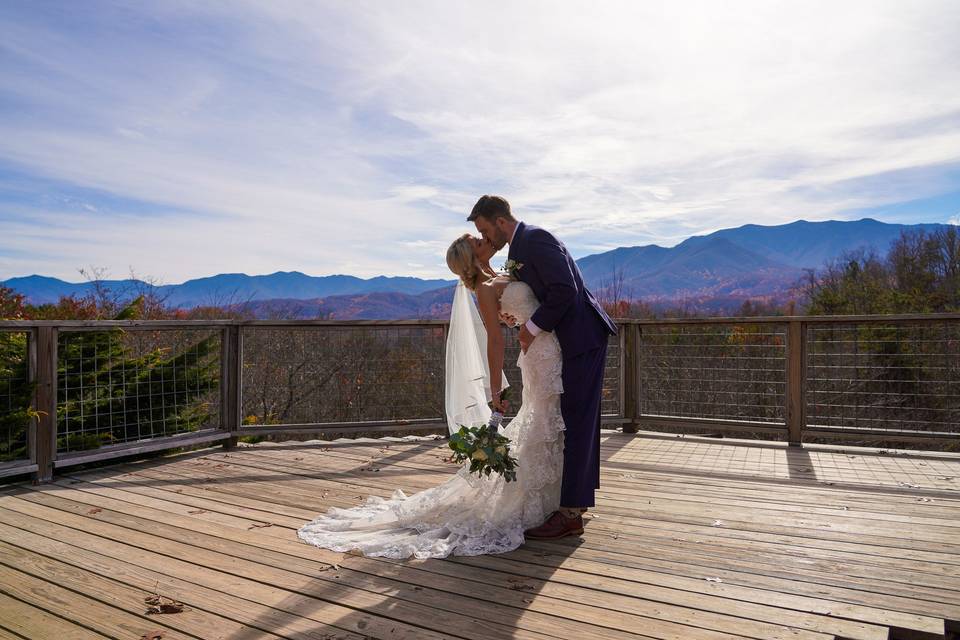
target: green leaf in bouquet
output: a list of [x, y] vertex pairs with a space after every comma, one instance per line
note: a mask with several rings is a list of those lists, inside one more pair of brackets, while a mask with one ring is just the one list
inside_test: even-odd
[[492, 472], [502, 475], [508, 482], [516, 480], [516, 474], [517, 460], [510, 456], [510, 440], [498, 433], [491, 432], [487, 425], [469, 427], [462, 425], [460, 430], [450, 436], [449, 446], [454, 452], [454, 459], [458, 462], [468, 462], [470, 473], [476, 473], [483, 477], [489, 477]]

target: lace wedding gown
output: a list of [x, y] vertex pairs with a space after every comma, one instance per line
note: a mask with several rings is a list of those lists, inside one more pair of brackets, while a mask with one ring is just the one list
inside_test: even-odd
[[[357, 549], [365, 555], [395, 558], [441, 558], [452, 554], [466, 556], [501, 553], [513, 550], [524, 542], [524, 530], [539, 525], [559, 506], [563, 453], [563, 423], [560, 408], [562, 358], [555, 334], [543, 332], [532, 343], [526, 354], [521, 354], [518, 361], [523, 381], [522, 404], [516, 416], [500, 433], [511, 440], [511, 454], [518, 459], [517, 479], [509, 483], [497, 474], [481, 477], [468, 473], [469, 462], [443, 484], [409, 496], [397, 489], [390, 500], [371, 495], [363, 505], [347, 509], [335, 507], [297, 531], [300, 538], [314, 545], [340, 552]], [[524, 282], [510, 282], [503, 290], [500, 310], [524, 324], [539, 305], [531, 289]]]

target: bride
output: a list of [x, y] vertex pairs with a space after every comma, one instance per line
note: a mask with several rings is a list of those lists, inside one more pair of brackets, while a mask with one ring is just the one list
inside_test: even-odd
[[[407, 497], [399, 488], [389, 500], [370, 495], [363, 505], [348, 509], [333, 508], [300, 529], [297, 535], [306, 542], [339, 552], [358, 550], [367, 556], [433, 558], [501, 553], [515, 549], [524, 542], [524, 530], [537, 526], [560, 505], [564, 423], [560, 411], [562, 359], [556, 335], [544, 331], [518, 359], [523, 381], [522, 403], [516, 417], [499, 432], [510, 440], [511, 455], [518, 460], [516, 481], [506, 482], [500, 475], [480, 476], [469, 473], [469, 460], [447, 482]], [[495, 272], [488, 263], [496, 251], [491, 243], [467, 234], [454, 241], [447, 252], [447, 265], [460, 278], [451, 315], [447, 362], [453, 354], [456, 366], [447, 366], [448, 419], [474, 416], [472, 423], [485, 422], [491, 413], [475, 396], [471, 397], [469, 377], [455, 373], [464, 370], [462, 359], [475, 355], [485, 334], [488, 379], [484, 381], [494, 408], [503, 412], [508, 408], [500, 396], [506, 382], [502, 374], [504, 342], [500, 319], [516, 326], [525, 322], [540, 305], [528, 285]], [[466, 288], [476, 293], [479, 315]], [[456, 405], [451, 415], [450, 400]]]

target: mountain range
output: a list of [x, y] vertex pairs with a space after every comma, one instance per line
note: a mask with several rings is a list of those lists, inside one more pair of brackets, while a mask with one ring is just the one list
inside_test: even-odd
[[[689, 238], [671, 248], [654, 245], [623, 247], [584, 257], [577, 261], [589, 288], [607, 298], [615, 288], [620, 296], [664, 304], [695, 300], [704, 307], [731, 307], [748, 298], [785, 299], [807, 269], [817, 269], [845, 252], [863, 248], [885, 255], [891, 243], [905, 231], [933, 231], [946, 225], [932, 223], [911, 225], [885, 223], [869, 218], [853, 221], [796, 222], [769, 226], [750, 224]], [[350, 275], [311, 276], [298, 272], [279, 272], [267, 275], [221, 274], [173, 285], [155, 286], [135, 280], [103, 280], [98, 285], [117, 292], [152, 290], [170, 306], [179, 307], [244, 305], [258, 317], [369, 319], [446, 317], [455, 280], [381, 276], [364, 280]], [[26, 296], [34, 304], [53, 302], [66, 295], [84, 296], [93, 290], [94, 283], [69, 283], [55, 278], [33, 275], [0, 282]]]
[[36, 275], [10, 279], [0, 283], [25, 295], [30, 303], [37, 304], [55, 302], [62, 296], [72, 295], [82, 297], [92, 292], [98, 285], [112, 292], [149, 291], [164, 299], [167, 305], [182, 308], [229, 305], [247, 302], [280, 299], [310, 300], [330, 296], [366, 294], [376, 292], [388, 292], [409, 295], [413, 295], [454, 285], [456, 280], [424, 279], [409, 277], [389, 277], [383, 276], [367, 279], [346, 275], [337, 275], [314, 277], [295, 271], [253, 276], [242, 274], [225, 274], [190, 280], [181, 284], [156, 286], [137, 280], [101, 280], [96, 286], [93, 282], [70, 283], [54, 278]]
[[834, 221], [812, 222], [800, 220], [784, 225], [767, 226], [750, 224], [701, 236], [692, 236], [670, 249], [654, 245], [620, 248], [582, 258], [577, 262], [589, 287], [599, 291], [615, 286], [620, 288], [621, 296], [656, 301], [676, 301], [692, 298], [724, 298], [745, 299], [750, 297], [783, 298], [804, 277], [806, 269], [820, 269], [830, 260], [857, 249], [873, 250], [882, 257], [902, 232], [922, 230], [929, 233], [947, 225], [933, 223], [910, 225], [884, 223], [870, 218], [855, 221]]

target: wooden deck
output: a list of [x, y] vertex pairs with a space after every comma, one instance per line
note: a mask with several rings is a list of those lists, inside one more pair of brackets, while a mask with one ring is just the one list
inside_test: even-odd
[[[287, 638], [460, 638], [707, 639], [734, 638], [816, 640], [950, 637], [960, 616], [960, 457], [947, 455], [910, 456], [701, 439], [633, 436], [605, 432], [602, 488], [583, 537], [551, 542], [529, 542], [514, 552], [498, 556], [398, 562], [323, 551], [297, 541], [295, 528], [330, 506], [354, 505], [370, 494], [388, 496], [398, 486], [408, 493], [437, 484], [453, 471], [444, 441], [374, 441], [259, 444], [227, 452], [217, 449], [63, 475], [47, 486], [0, 486], [0, 638], [188, 638], [236, 640]], [[146, 615], [145, 599], [157, 593], [185, 604], [181, 613]]]

